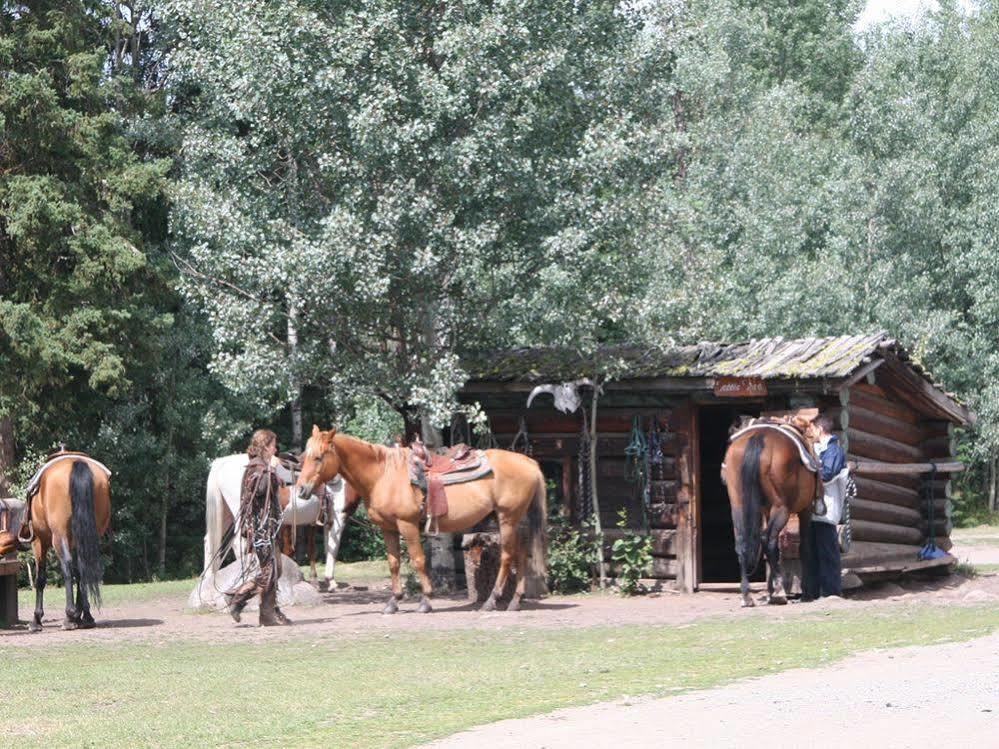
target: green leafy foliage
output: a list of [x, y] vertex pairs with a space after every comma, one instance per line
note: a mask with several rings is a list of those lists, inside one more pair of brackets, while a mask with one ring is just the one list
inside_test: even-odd
[[548, 527], [548, 586], [553, 593], [568, 594], [589, 590], [593, 577], [593, 567], [597, 552], [597, 542], [593, 539], [592, 528], [586, 523], [582, 529], [572, 527], [566, 518], [559, 515], [550, 519]]
[[640, 579], [648, 575], [652, 562], [652, 539], [648, 535], [638, 533], [628, 528], [627, 510], [623, 508], [619, 511], [616, 527], [624, 532], [623, 537], [616, 539], [612, 545], [611, 558], [618, 568], [617, 577], [617, 586], [622, 595], [633, 595], [640, 591]]
[[381, 530], [368, 521], [365, 508], [361, 505], [354, 515], [355, 520], [350, 521], [345, 529], [341, 546], [339, 551], [338, 558], [346, 562], [362, 561], [372, 559], [386, 559], [386, 548]]

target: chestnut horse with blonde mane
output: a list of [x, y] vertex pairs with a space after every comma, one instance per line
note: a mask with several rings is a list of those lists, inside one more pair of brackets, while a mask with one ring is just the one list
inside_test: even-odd
[[[54, 548], [62, 567], [66, 597], [65, 618], [62, 624], [64, 630], [95, 627], [95, 623], [90, 610], [91, 599], [99, 606], [103, 569], [98, 538], [106, 532], [110, 519], [110, 493], [108, 476], [104, 471], [92, 465], [88, 457], [80, 453], [78, 458], [68, 457], [52, 464], [42, 473], [38, 487], [30, 502], [31, 543], [37, 572], [35, 581], [36, 605], [29, 631], [38, 633], [42, 628], [44, 588], [46, 584], [47, 555], [50, 548]], [[0, 535], [0, 557], [18, 546], [18, 540], [8, 533]]]
[[[297, 485], [301, 494], [307, 496], [315, 486], [340, 474], [357, 489], [366, 504], [369, 519], [383, 530], [392, 580], [392, 593], [382, 613], [395, 614], [403, 594], [400, 582], [400, 536], [405, 538], [411, 561], [418, 576], [423, 594], [418, 609], [421, 614], [431, 611], [432, 586], [426, 571], [420, 536], [423, 492], [409, 482], [410, 448], [379, 446], [332, 430], [324, 432], [315, 427], [307, 444]], [[457, 532], [470, 528], [494, 512], [499, 526], [501, 553], [497, 581], [481, 610], [494, 610], [502, 593], [512, 566], [517, 568], [517, 586], [507, 610], [517, 611], [525, 588], [527, 552], [518, 536], [517, 526], [526, 513], [533, 540], [544, 539], [546, 513], [546, 489], [544, 477], [537, 463], [526, 455], [504, 450], [492, 449], [484, 451], [491, 465], [492, 473], [472, 481], [447, 486], [448, 512], [434, 521], [441, 532]]]
[[[778, 605], [787, 603], [778, 540], [792, 513], [798, 513], [799, 519], [801, 556], [804, 568], [810, 551], [806, 541], [811, 515], [811, 504], [816, 495], [818, 475], [804, 465], [794, 438], [774, 428], [757, 428], [740, 433], [730, 444], [724, 458], [722, 478], [727, 488], [731, 506], [736, 552], [740, 564], [742, 605], [748, 607], [755, 606], [749, 592], [749, 577], [754, 573], [760, 561], [762, 545], [770, 567], [768, 581], [769, 603]], [[806, 434], [806, 445], [810, 445], [813, 436], [810, 429]], [[765, 540], [760, 536], [765, 515], [766, 519]]]

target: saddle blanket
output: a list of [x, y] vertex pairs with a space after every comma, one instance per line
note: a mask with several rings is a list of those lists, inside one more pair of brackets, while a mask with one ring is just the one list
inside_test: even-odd
[[38, 491], [41, 479], [45, 471], [58, 462], [71, 459], [76, 460], [85, 460], [95, 467], [105, 472], [110, 479], [112, 472], [105, 465], [94, 459], [82, 453], [71, 453], [59, 454], [49, 459], [34, 475], [28, 484], [26, 492], [29, 498], [34, 496]]
[[746, 433], [754, 430], [769, 429], [776, 430], [791, 439], [798, 449], [802, 464], [810, 471], [814, 473], [818, 473], [820, 468], [820, 463], [806, 446], [801, 436], [792, 427], [778, 424], [752, 424], [741, 429], [736, 432], [730, 437], [729, 441], [734, 442], [737, 438]]

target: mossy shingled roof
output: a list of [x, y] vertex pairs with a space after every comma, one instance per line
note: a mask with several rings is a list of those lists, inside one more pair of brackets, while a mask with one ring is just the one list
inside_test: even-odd
[[922, 370], [895, 341], [882, 331], [874, 334], [800, 339], [769, 338], [738, 343], [718, 343], [708, 342], [662, 349], [625, 344], [607, 345], [585, 353], [569, 348], [549, 347], [523, 348], [466, 357], [464, 361], [473, 381], [491, 382], [562, 382], [584, 377], [602, 376], [617, 380], [669, 377], [693, 377], [737, 376], [770, 379], [832, 379], [848, 377], [880, 352], [889, 350], [922, 374]]

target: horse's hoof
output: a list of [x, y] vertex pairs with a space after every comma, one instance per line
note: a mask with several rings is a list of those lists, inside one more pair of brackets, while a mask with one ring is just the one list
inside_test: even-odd
[[512, 598], [506, 610], [510, 612], [515, 612], [520, 610], [520, 601], [516, 598]]
[[745, 608], [755, 607], [755, 603], [750, 596], [744, 596], [741, 606]]
[[321, 592], [328, 592], [331, 590], [330, 579], [324, 579], [318, 582], [318, 590]]
[[768, 603], [770, 605], [786, 605], [787, 601], [786, 594], [781, 593], [770, 596]]
[[78, 629], [79, 625], [76, 621], [70, 620], [66, 619], [68, 620], [64, 620], [61, 626], [62, 630], [66, 631], [70, 631]]
[[395, 614], [398, 610], [398, 605], [393, 597], [384, 607], [382, 613], [387, 615], [390, 614]]
[[96, 624], [93, 618], [88, 616], [84, 616], [79, 623], [79, 628], [84, 629], [88, 629], [95, 628]]
[[432, 612], [432, 607], [428, 599], [422, 598], [418, 608], [418, 613], [424, 614]]
[[31, 633], [38, 633], [42, 631], [42, 625], [34, 621], [33, 621], [29, 623], [28, 630]]
[[494, 598], [491, 596], [487, 598], [480, 610], [481, 611], [488, 612], [495, 611], [496, 607], [496, 603]]

